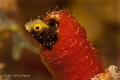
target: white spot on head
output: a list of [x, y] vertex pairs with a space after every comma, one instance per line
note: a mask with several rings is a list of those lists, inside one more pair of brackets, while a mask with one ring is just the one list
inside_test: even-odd
[[56, 32], [59, 33], [59, 28], [57, 28]]
[[60, 15], [59, 14], [53, 15], [55, 14], [51, 14], [51, 18], [53, 18], [60, 19]]
[[52, 19], [54, 16], [55, 15], [51, 15]]
[[46, 37], [49, 38], [49, 36]]

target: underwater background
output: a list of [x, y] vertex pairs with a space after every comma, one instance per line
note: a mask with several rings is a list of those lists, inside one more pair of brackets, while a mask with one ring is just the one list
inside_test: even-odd
[[[0, 0], [0, 80], [48, 80], [52, 78], [51, 74], [49, 73], [41, 61], [39, 54], [39, 46], [40, 44], [29, 34], [25, 28], [25, 23], [31, 21], [29, 20], [33, 19], [40, 17], [38, 16], [43, 17], [46, 15], [46, 12], [50, 12], [54, 10], [67, 9], [76, 16], [76, 17], [82, 26], [85, 27], [87, 34], [88, 37], [93, 44], [94, 47], [98, 49], [101, 53], [103, 60], [105, 64], [106, 68], [111, 65], [114, 65], [118, 67], [118, 70], [120, 70], [120, 0]], [[6, 77], [6, 75], [23, 75], [28, 75], [28, 77], [19, 77], [21, 76], [13, 77]]]

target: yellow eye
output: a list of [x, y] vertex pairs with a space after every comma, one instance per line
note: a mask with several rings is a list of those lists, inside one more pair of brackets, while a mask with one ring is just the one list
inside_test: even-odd
[[35, 24], [34, 25], [34, 29], [35, 31], [39, 31], [42, 30], [43, 26], [41, 24], [37, 23]]

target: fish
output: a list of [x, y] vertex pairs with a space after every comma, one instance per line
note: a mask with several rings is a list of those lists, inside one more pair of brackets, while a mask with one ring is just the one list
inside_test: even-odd
[[96, 75], [105, 71], [105, 67], [100, 53], [97, 49], [95, 49], [90, 41], [86, 35], [86, 31], [84, 27], [82, 27], [76, 18], [72, 13], [65, 9], [57, 11], [53, 11], [46, 16], [43, 20], [41, 19], [36, 19], [26, 23], [25, 25], [26, 29], [40, 44], [40, 56], [42, 61], [47, 68], [49, 70], [53, 77], [53, 80], [89, 80]]

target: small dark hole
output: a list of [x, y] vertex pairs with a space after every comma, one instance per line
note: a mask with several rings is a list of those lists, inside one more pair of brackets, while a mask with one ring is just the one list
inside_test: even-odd
[[[50, 22], [47, 24], [53, 27], [56, 27], [56, 24], [59, 25], [59, 22], [54, 18], [50, 18], [48, 22]], [[57, 25], [57, 27], [58, 27], [58, 26]]]
[[36, 27], [37, 31], [39, 28], [40, 27]]

